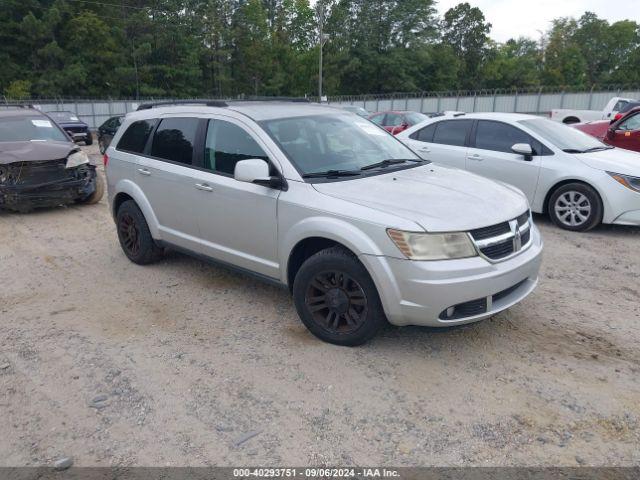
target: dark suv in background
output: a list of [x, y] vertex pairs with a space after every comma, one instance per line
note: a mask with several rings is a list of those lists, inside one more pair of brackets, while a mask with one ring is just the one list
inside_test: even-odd
[[93, 141], [93, 138], [88, 126], [85, 122], [81, 121], [77, 115], [68, 111], [51, 111], [47, 113], [75, 142], [82, 141], [87, 145], [92, 145]]

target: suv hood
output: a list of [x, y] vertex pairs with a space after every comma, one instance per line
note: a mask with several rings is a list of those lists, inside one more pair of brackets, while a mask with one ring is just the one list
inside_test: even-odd
[[527, 198], [517, 189], [476, 175], [462, 170], [430, 164], [425, 166], [413, 168], [365, 178], [329, 183], [317, 183], [312, 186], [321, 193], [392, 214], [417, 223], [426, 231], [437, 232], [466, 231], [492, 225], [516, 218], [528, 209]]
[[25, 161], [46, 161], [62, 159], [66, 158], [71, 152], [78, 149], [76, 145], [70, 142], [44, 141], [26, 141], [24, 142], [0, 142], [0, 164], [7, 164]]
[[640, 153], [635, 152], [619, 148], [612, 149], [582, 154], [574, 154], [575, 157], [579, 159], [585, 164], [592, 168], [600, 170], [640, 177]]

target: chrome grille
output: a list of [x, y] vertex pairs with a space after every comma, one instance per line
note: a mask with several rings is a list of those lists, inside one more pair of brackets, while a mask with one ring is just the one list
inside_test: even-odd
[[483, 228], [473, 230], [470, 232], [474, 242], [480, 253], [486, 258], [492, 261], [499, 261], [511, 257], [527, 247], [531, 239], [531, 233], [530, 212], [528, 211], [512, 220]]

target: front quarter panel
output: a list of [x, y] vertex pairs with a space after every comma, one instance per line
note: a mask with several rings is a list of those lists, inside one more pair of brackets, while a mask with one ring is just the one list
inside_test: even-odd
[[278, 207], [279, 253], [281, 268], [281, 280], [287, 284], [287, 265], [290, 254], [298, 243], [306, 239], [315, 237], [324, 238], [340, 243], [357, 255], [388, 256], [401, 258], [402, 254], [392, 242], [386, 232], [387, 227], [413, 231], [423, 231], [421, 227], [413, 222], [365, 207], [319, 193], [309, 184], [298, 182], [290, 182], [290, 189], [280, 195]]

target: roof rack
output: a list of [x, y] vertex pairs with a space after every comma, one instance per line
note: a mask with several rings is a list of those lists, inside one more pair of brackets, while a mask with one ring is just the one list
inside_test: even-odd
[[178, 105], [201, 105], [213, 107], [218, 107], [223, 108], [229, 106], [225, 101], [215, 100], [175, 100], [173, 101], [165, 101], [150, 103], [141, 104], [137, 109], [138, 111], [142, 110], [146, 110], [154, 108], [163, 106]]
[[150, 109], [163, 106], [178, 105], [199, 105], [213, 107], [224, 108], [229, 106], [229, 103], [258, 101], [263, 102], [281, 102], [304, 103], [310, 103], [309, 98], [291, 97], [269, 97], [251, 96], [238, 99], [222, 100], [181, 100], [163, 101], [141, 104], [137, 109], [138, 111]]

